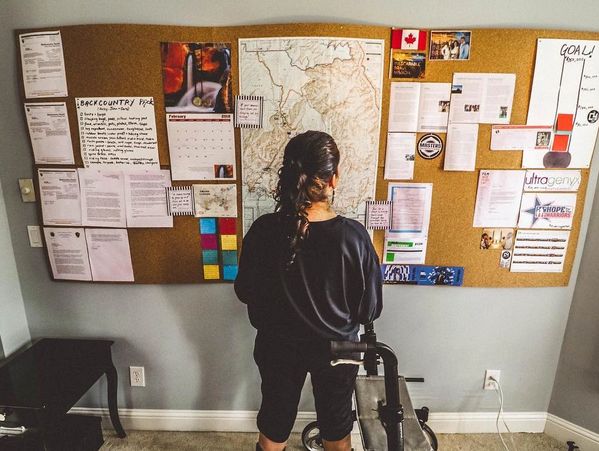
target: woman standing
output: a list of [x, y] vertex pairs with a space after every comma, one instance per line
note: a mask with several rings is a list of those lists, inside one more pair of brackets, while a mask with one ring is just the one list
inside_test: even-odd
[[257, 421], [260, 434], [256, 450], [279, 451], [284, 449], [295, 420], [301, 392], [307, 373], [311, 374], [317, 417], [325, 449], [349, 451], [351, 447], [350, 433], [353, 427], [351, 400], [358, 367], [351, 365], [330, 366], [329, 340], [357, 340], [360, 325], [371, 322], [380, 315], [382, 307], [382, 280], [378, 258], [366, 229], [358, 222], [338, 215], [331, 209], [339, 176], [339, 151], [332, 137], [323, 132], [309, 131], [291, 139], [286, 147], [275, 196], [276, 204], [275, 213], [264, 215], [256, 220], [244, 238], [235, 290], [240, 300], [247, 304], [250, 322], [258, 330], [253, 354], [262, 378], [262, 402]]

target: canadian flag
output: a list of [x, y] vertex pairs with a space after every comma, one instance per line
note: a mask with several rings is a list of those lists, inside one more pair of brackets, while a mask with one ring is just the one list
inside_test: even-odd
[[392, 29], [392, 49], [411, 50], [426, 50], [426, 38], [427, 32], [422, 30], [398, 29]]

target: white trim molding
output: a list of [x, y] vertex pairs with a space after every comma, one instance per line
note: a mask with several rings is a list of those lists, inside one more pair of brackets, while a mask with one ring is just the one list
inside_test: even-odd
[[[178, 410], [143, 409], [129, 409], [121, 408], [119, 413], [123, 427], [127, 430], [190, 431], [249, 432], [256, 432], [256, 411]], [[493, 412], [465, 412], [463, 413], [430, 413], [429, 424], [434, 431], [440, 433], [496, 433], [495, 423], [497, 414]], [[523, 432], [540, 433], [544, 431], [547, 417], [546, 412], [505, 412], [504, 418], [512, 432]], [[98, 416], [104, 417], [104, 427], [111, 427], [107, 409], [74, 407], [70, 413]], [[299, 412], [294, 428], [294, 432], [301, 432], [305, 426], [316, 418], [314, 412]], [[504, 427], [500, 422], [502, 432]]]
[[544, 432], [548, 435], [564, 443], [571, 440], [574, 441], [581, 451], [599, 451], [599, 434], [579, 426], [563, 419], [552, 414], [547, 414], [547, 420]]

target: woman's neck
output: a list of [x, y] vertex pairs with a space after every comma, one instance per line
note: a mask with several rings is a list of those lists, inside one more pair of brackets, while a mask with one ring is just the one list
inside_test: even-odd
[[329, 202], [324, 201], [322, 202], [317, 202], [313, 203], [310, 207], [306, 209], [307, 217], [310, 222], [314, 222], [327, 220], [336, 217], [337, 215], [331, 207]]

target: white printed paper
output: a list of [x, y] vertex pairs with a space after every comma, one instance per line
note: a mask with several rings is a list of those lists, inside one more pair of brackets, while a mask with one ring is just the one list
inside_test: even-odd
[[558, 273], [562, 272], [567, 250], [570, 233], [569, 231], [547, 230], [526, 230], [520, 229], [517, 232], [510, 270], [512, 272], [537, 272]]
[[125, 200], [127, 217], [127, 227], [137, 227], [168, 228], [173, 227], [173, 221], [172, 216], [169, 216], [167, 210], [166, 187], [171, 187], [170, 170], [144, 170], [146, 171], [126, 172], [124, 174]]
[[25, 103], [24, 105], [29, 133], [36, 164], [74, 164], [74, 158], [66, 105], [63, 101], [62, 103]]
[[44, 225], [59, 225], [82, 226], [81, 208], [80, 191], [78, 174], [76, 169], [44, 169], [40, 168], [38, 171], [38, 176], [43, 222]]
[[516, 227], [518, 221], [519, 211], [525, 174], [525, 171], [519, 170], [480, 170], [473, 223], [473, 227], [494, 227], [501, 228]]
[[[599, 41], [542, 38], [537, 40], [537, 49], [533, 82], [527, 120], [527, 124], [545, 124], [554, 126], [554, 141], [559, 133], [567, 141], [563, 152], [540, 152], [533, 150], [524, 150], [522, 167], [531, 168], [589, 168], [599, 127], [599, 54]], [[570, 125], [558, 126], [558, 122]]]
[[491, 133], [491, 150], [521, 150], [526, 149], [545, 150], [549, 149], [550, 145], [553, 127], [549, 126], [519, 125], [493, 125]]
[[579, 189], [581, 181], [581, 170], [527, 170], [525, 180], [524, 191], [534, 192], [541, 191], [556, 191], [575, 192]]
[[122, 282], [133, 282], [134, 278], [127, 229], [85, 229], [90, 264], [93, 281]]
[[248, 128], [261, 128], [263, 119], [263, 97], [259, 96], [236, 96], [235, 101], [235, 127]]
[[447, 128], [451, 90], [451, 83], [392, 82], [391, 87], [389, 121], [388, 128], [389, 132], [445, 132]]
[[192, 186], [176, 186], [167, 188], [166, 187], [167, 209], [168, 214], [173, 216], [188, 215], [195, 215], [195, 210], [194, 191]]
[[366, 201], [366, 212], [365, 227], [370, 230], [374, 229], [381, 230], [387, 230], [391, 228], [392, 212], [392, 201]]
[[385, 237], [384, 245], [383, 264], [425, 264], [427, 244], [427, 236], [423, 235], [413, 235], [388, 232]]
[[123, 175], [121, 171], [103, 171], [95, 169], [78, 169], [81, 195], [82, 222], [84, 226], [109, 227], [126, 227], [126, 217]]
[[90, 97], [88, 98], [76, 98], [77, 114], [79, 129], [81, 154], [85, 168], [121, 169], [144, 168], [148, 166], [159, 168], [158, 150], [153, 97]]
[[515, 87], [515, 74], [491, 73], [454, 73], [449, 117], [450, 122], [471, 123], [509, 124]]
[[444, 164], [444, 170], [449, 171], [475, 171], [478, 137], [478, 124], [465, 124], [451, 123], [448, 127], [448, 131], [446, 141], [446, 150]]
[[390, 183], [388, 186], [388, 198], [392, 201], [393, 207], [393, 215], [391, 232], [406, 233], [418, 233], [427, 235], [430, 221], [430, 213], [432, 201], [432, 184], [428, 183]]
[[401, 133], [391, 132], [387, 134], [387, 142], [384, 178], [387, 180], [413, 180], [415, 155], [416, 137], [416, 133]]
[[212, 180], [227, 179], [232, 180], [236, 179], [235, 166], [235, 148], [233, 122], [232, 114], [205, 113], [207, 114], [167, 114], [167, 127], [172, 176], [173, 180]]
[[69, 280], [92, 281], [84, 228], [54, 228], [44, 227], [44, 233], [50, 264], [54, 279], [61, 280]]
[[237, 217], [237, 190], [235, 184], [197, 184], [193, 186], [195, 206], [195, 217]]
[[524, 193], [522, 198], [518, 228], [559, 229], [571, 229], [576, 205], [576, 193]]
[[60, 31], [44, 31], [19, 35], [21, 61], [25, 98], [68, 97], [62, 42]]

